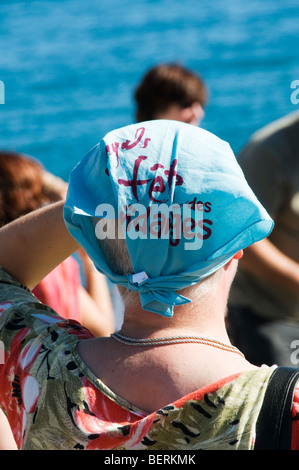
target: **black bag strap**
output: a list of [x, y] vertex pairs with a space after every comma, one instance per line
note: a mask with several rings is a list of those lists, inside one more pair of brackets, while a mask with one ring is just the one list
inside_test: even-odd
[[281, 367], [276, 368], [270, 378], [262, 406], [257, 423], [255, 450], [290, 450], [291, 442], [291, 413], [295, 386], [299, 377], [299, 369], [290, 367]]

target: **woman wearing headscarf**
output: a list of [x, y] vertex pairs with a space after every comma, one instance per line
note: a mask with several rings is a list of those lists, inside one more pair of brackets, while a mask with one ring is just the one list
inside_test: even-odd
[[[58, 203], [28, 216], [0, 230], [1, 302], [1, 336], [6, 356], [0, 374], [0, 404], [7, 412], [19, 449], [185, 450], [206, 449], [254, 449], [257, 423], [267, 387], [276, 366], [258, 368], [248, 362], [241, 352], [230, 343], [225, 326], [226, 299], [244, 248], [268, 235], [274, 223], [250, 189], [228, 144], [209, 133], [190, 125], [173, 121], [152, 121], [115, 130], [104, 137], [72, 171], [66, 203]], [[35, 302], [30, 290], [50, 268], [79, 248], [83, 247], [98, 270], [119, 286], [125, 301], [124, 321], [121, 330], [103, 338], [95, 338], [85, 330], [60, 318], [51, 309]], [[296, 449], [297, 424], [293, 421], [293, 445]], [[299, 404], [295, 395], [293, 413]]]

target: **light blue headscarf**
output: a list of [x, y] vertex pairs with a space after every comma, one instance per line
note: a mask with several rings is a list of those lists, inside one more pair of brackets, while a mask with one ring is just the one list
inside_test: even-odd
[[[228, 262], [238, 251], [268, 236], [273, 227], [273, 222], [248, 185], [229, 145], [212, 134], [194, 126], [174, 121], [159, 120], [130, 125], [110, 132], [93, 148], [73, 170], [70, 176], [69, 187], [64, 212], [65, 222], [70, 232], [91, 258], [97, 269], [112, 281], [139, 293], [143, 308], [166, 316], [173, 316], [173, 306], [183, 304], [191, 300], [178, 294], [178, 290], [196, 283], [213, 273]], [[105, 233], [105, 221], [119, 218], [125, 234], [127, 247], [134, 273], [122, 276], [110, 269], [100, 248], [98, 237], [102, 226]], [[162, 216], [154, 215], [158, 207]], [[99, 220], [99, 225], [94, 223], [95, 217]]]

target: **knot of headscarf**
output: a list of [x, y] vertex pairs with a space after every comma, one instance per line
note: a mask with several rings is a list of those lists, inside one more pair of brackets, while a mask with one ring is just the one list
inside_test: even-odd
[[156, 280], [152, 280], [148, 278], [145, 272], [127, 275], [127, 283], [126, 285], [127, 289], [139, 293], [141, 304], [143, 308], [157, 313], [164, 312], [164, 316], [171, 317], [173, 316], [173, 307], [176, 306], [185, 304], [191, 301], [187, 298], [170, 289], [159, 287], [159, 282]]

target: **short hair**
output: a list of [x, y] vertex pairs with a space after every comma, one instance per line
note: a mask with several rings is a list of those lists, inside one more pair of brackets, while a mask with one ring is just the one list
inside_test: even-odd
[[136, 118], [137, 122], [147, 121], [155, 118], [157, 114], [165, 111], [171, 104], [177, 104], [183, 108], [186, 108], [198, 101], [203, 108], [206, 104], [207, 100], [207, 93], [206, 88], [200, 76], [178, 64], [161, 64], [150, 69], [144, 76], [134, 92], [134, 97], [136, 104]]
[[[118, 219], [106, 219], [105, 222], [106, 225], [105, 230], [105, 237], [101, 238], [97, 237], [98, 245], [106, 262], [111, 270], [115, 273], [121, 275], [133, 274], [133, 269], [127, 248], [125, 237], [118, 237], [118, 233], [123, 233], [120, 225]], [[99, 218], [92, 216], [91, 221], [94, 227], [96, 235], [97, 236], [96, 228]]]

